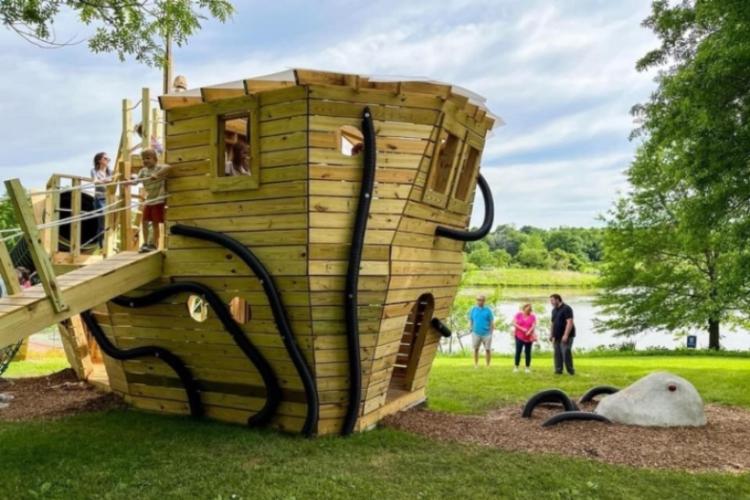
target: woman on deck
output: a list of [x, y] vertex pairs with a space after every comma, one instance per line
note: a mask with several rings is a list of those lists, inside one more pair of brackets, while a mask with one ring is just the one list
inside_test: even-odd
[[531, 355], [532, 345], [537, 338], [535, 330], [537, 321], [536, 317], [533, 313], [531, 304], [523, 304], [522, 310], [516, 314], [513, 323], [515, 330], [515, 342], [516, 346], [515, 353], [515, 361], [514, 372], [518, 372], [522, 350], [525, 351], [525, 372], [530, 373]]
[[[102, 210], [106, 205], [106, 184], [113, 182], [113, 174], [109, 167], [110, 158], [103, 152], [95, 154], [93, 162], [95, 167], [91, 170], [91, 177], [95, 185], [94, 206], [94, 210]], [[104, 239], [105, 223], [105, 215], [101, 214], [97, 219], [97, 230], [95, 242], [102, 248]]]

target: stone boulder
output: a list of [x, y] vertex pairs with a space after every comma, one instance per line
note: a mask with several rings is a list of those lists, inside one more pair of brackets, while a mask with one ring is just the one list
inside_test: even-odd
[[695, 387], [686, 379], [667, 372], [654, 372], [640, 379], [626, 388], [604, 398], [594, 411], [614, 422], [628, 425], [665, 427], [686, 426], [702, 426], [706, 424], [703, 401]]

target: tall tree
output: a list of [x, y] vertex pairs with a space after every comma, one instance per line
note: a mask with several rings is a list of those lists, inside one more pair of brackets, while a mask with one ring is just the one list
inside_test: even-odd
[[746, 241], [750, 231], [750, 10], [745, 0], [656, 0], [645, 23], [661, 40], [661, 45], [637, 62], [638, 70], [659, 69], [658, 87], [647, 103], [635, 106], [633, 112], [641, 126], [632, 135], [643, 142], [627, 173], [632, 189], [616, 205], [607, 218], [603, 280], [605, 291], [600, 300], [610, 316], [599, 324], [630, 335], [652, 327], [673, 330], [701, 327], [709, 331], [709, 347], [719, 349], [721, 323], [748, 317], [749, 257]]
[[115, 52], [122, 61], [129, 56], [134, 57], [136, 61], [159, 67], [164, 66], [168, 39], [179, 46], [184, 45], [188, 38], [201, 28], [201, 22], [209, 16], [224, 22], [232, 15], [234, 9], [230, 0], [1, 0], [0, 5], [0, 20], [2, 24], [32, 43], [45, 47], [58, 47], [81, 42], [75, 38], [61, 40], [57, 38], [54, 21], [67, 12], [72, 12], [83, 24], [96, 28], [88, 40], [89, 47], [94, 53]]

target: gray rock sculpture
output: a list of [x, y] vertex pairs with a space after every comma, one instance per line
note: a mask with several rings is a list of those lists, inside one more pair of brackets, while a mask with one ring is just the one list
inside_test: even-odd
[[596, 408], [595, 413], [603, 416], [613, 422], [629, 425], [666, 427], [685, 426], [702, 426], [706, 424], [703, 401], [695, 387], [686, 379], [667, 372], [654, 372], [640, 379], [626, 388], [603, 398]]

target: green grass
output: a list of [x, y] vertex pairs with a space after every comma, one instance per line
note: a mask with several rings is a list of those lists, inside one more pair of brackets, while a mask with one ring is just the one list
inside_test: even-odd
[[45, 375], [59, 371], [70, 366], [63, 354], [36, 359], [29, 359], [21, 361], [15, 361], [11, 362], [7, 370], [2, 376], [10, 378], [23, 377], [31, 377]]
[[[74, 416], [50, 422], [0, 423], [0, 498], [181, 498], [442, 498], [661, 499], [750, 498], [750, 474], [688, 474], [676, 471], [658, 471], [607, 465], [584, 459], [510, 452], [477, 446], [440, 443], [398, 431], [382, 429], [344, 439], [335, 437], [310, 440], [269, 431], [257, 431], [213, 422], [124, 411]], [[509, 357], [496, 357], [491, 368], [474, 369], [470, 357], [439, 356], [432, 371], [429, 389], [430, 407], [437, 410], [465, 413], [481, 412], [504, 404], [521, 402], [535, 391], [555, 385], [575, 395], [596, 384], [624, 385], [655, 369], [669, 369], [694, 381], [706, 400], [750, 407], [750, 360], [746, 357], [726, 357], [698, 355], [641, 356], [619, 353], [608, 356], [600, 354], [577, 356], [578, 376], [553, 377], [549, 355], [536, 356], [532, 375], [513, 374]], [[52, 358], [12, 363], [13, 376], [44, 374], [65, 367], [64, 358]]]
[[513, 268], [505, 268], [501, 269], [494, 269], [469, 271], [465, 273], [462, 282], [462, 286], [480, 287], [485, 286], [510, 286], [549, 287], [573, 287], [594, 288], [598, 286], [598, 274], [569, 271]]
[[680, 472], [639, 470], [578, 459], [504, 452], [484, 447], [437, 443], [413, 435], [382, 429], [345, 439], [337, 437], [313, 440], [209, 422], [196, 422], [186, 419], [119, 411], [106, 414], [89, 414], [52, 422], [0, 424], [2, 474], [1, 495], [6, 498], [192, 498], [220, 499], [237, 498], [547, 498], [559, 499], [738, 498], [750, 496], [750, 479], [747, 475], [687, 474]]
[[543, 389], [557, 387], [576, 397], [595, 385], [610, 385], [624, 387], [652, 371], [665, 370], [683, 376], [694, 384], [706, 402], [750, 407], [750, 358], [737, 356], [728, 357], [697, 355], [655, 355], [643, 356], [618, 354], [609, 356], [599, 353], [591, 355], [578, 355], [574, 358], [577, 372], [573, 377], [566, 375], [558, 376], [553, 374], [551, 356], [547, 353], [534, 355], [531, 374], [512, 372], [513, 359], [507, 356], [494, 356], [492, 367], [473, 369], [473, 360], [467, 356], [438, 356], [432, 369], [428, 386], [429, 405], [434, 410], [462, 413], [480, 413], [503, 405], [523, 402], [536, 392]]

